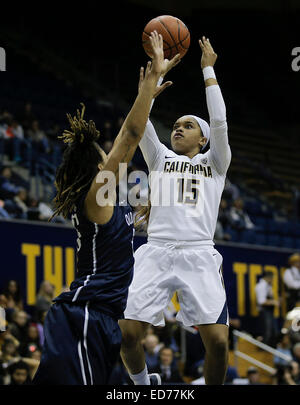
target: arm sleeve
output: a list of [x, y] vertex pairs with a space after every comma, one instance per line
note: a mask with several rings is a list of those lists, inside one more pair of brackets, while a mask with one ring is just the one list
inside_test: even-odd
[[213, 85], [206, 87], [206, 96], [208, 109], [210, 120], [210, 148], [212, 160], [219, 174], [225, 174], [229, 166], [231, 158], [231, 152], [228, 140], [228, 131], [226, 117], [226, 108], [220, 88], [218, 85]]
[[153, 125], [148, 118], [145, 131], [143, 136], [139, 144], [141, 150], [144, 158], [149, 170], [153, 170], [157, 161], [158, 157], [164, 146], [160, 141], [155, 130]]

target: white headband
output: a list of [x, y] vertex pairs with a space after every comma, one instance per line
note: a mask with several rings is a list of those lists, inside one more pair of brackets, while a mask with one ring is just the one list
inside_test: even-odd
[[202, 147], [205, 147], [209, 141], [210, 137], [210, 128], [208, 123], [204, 120], [194, 115], [188, 115], [191, 117], [195, 119], [199, 125], [201, 129], [203, 136], [207, 139], [205, 145]]

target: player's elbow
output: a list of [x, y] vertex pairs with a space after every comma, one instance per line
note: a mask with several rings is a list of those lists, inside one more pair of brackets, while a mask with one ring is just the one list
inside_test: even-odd
[[210, 124], [211, 128], [218, 128], [227, 126], [227, 123], [226, 116], [220, 115], [218, 116], [214, 116], [214, 117], [210, 119]]
[[129, 124], [131, 125], [126, 125], [123, 132], [123, 136], [129, 139], [129, 140], [133, 140], [135, 142], [139, 142], [142, 137], [143, 133], [143, 132], [139, 126], [134, 124]]

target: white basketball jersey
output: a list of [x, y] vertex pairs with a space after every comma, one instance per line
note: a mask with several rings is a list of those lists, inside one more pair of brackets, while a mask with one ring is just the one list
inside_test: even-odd
[[[148, 227], [148, 240], [155, 239], [162, 239], [182, 241], [195, 241], [213, 245], [213, 240], [221, 197], [224, 187], [226, 174], [230, 161], [231, 156], [227, 134], [227, 124], [211, 133], [210, 150], [203, 154], [198, 154], [191, 159], [184, 155], [178, 155], [160, 142], [152, 124], [148, 121], [145, 133], [140, 143], [140, 147], [149, 169], [149, 177], [151, 209]], [[216, 148], [216, 138], [218, 144]]]

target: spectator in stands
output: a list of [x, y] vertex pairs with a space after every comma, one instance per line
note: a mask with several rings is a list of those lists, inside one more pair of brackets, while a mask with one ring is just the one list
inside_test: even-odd
[[[284, 354], [292, 358], [292, 356], [291, 347], [292, 347], [289, 334], [287, 333], [283, 333], [285, 334], [281, 334], [279, 338], [279, 342], [277, 344], [276, 349], [283, 354]], [[289, 361], [276, 356], [274, 356], [274, 364], [277, 366], [281, 366], [279, 365], [285, 366], [289, 364]]]
[[238, 187], [234, 184], [227, 178], [226, 177], [225, 184], [223, 194], [223, 196], [231, 202], [237, 200], [239, 197], [240, 199], [240, 192]]
[[300, 342], [299, 342], [295, 344], [292, 349], [293, 355], [294, 360], [300, 365]]
[[297, 385], [300, 385], [300, 367], [299, 362], [295, 361], [291, 361], [290, 364], [290, 369], [291, 375], [294, 381]]
[[10, 322], [12, 313], [16, 310], [22, 310], [23, 308], [23, 301], [21, 289], [19, 284], [16, 280], [12, 279], [10, 280], [9, 280], [4, 288], [3, 293], [6, 298], [7, 302], [6, 303], [6, 312], [7, 320]]
[[48, 139], [44, 131], [40, 129], [39, 122], [40, 121], [34, 120], [31, 124], [31, 125], [27, 132], [27, 136], [32, 142], [33, 148], [35, 149], [37, 153], [49, 153], [50, 151], [50, 147]]
[[41, 360], [42, 350], [40, 348], [36, 347], [34, 349], [30, 351], [28, 357], [36, 360], [39, 361]]
[[37, 199], [30, 196], [28, 199], [28, 211], [27, 216], [29, 220], [40, 220], [40, 213], [38, 205], [39, 205], [39, 201]]
[[22, 127], [17, 120], [13, 118], [11, 121], [9, 128], [9, 129], [13, 135], [13, 137], [19, 139], [19, 140], [23, 140], [24, 138], [24, 131]]
[[26, 203], [28, 198], [27, 190], [23, 188], [20, 188], [17, 194], [13, 199], [14, 204], [15, 202], [16, 210], [16, 214], [15, 218], [23, 219], [27, 219], [27, 217], [28, 207]]
[[175, 361], [175, 366], [173, 362], [174, 357], [173, 350], [168, 347], [164, 347], [160, 349], [159, 356], [159, 365], [151, 371], [151, 372], [160, 374], [161, 378], [163, 384], [178, 383], [182, 383], [184, 382], [179, 372], [176, 362]]
[[[30, 220], [44, 221], [48, 221], [51, 217], [53, 215], [53, 211], [51, 207], [46, 203], [32, 197], [28, 197], [28, 205], [27, 218]], [[53, 222], [60, 223], [64, 223], [67, 221], [61, 216], [57, 216], [51, 221]]]
[[37, 313], [38, 317], [43, 313], [48, 311], [50, 308], [52, 304], [52, 300], [54, 299], [54, 287], [49, 281], [45, 280], [41, 283], [37, 296], [36, 304], [35, 306]]
[[29, 102], [27, 102], [24, 107], [24, 110], [22, 111], [17, 115], [18, 119], [25, 131], [29, 129], [31, 126], [33, 121], [36, 120], [36, 116], [35, 115], [32, 111], [32, 104]]
[[19, 356], [18, 348], [19, 344], [19, 342], [14, 339], [6, 338], [4, 342], [1, 349], [2, 353], [2, 363], [3, 367], [7, 367], [13, 360], [14, 359]]
[[42, 347], [44, 343], [44, 326], [45, 318], [47, 314], [48, 311], [43, 311], [45, 312], [37, 312], [36, 317], [37, 324], [37, 328], [39, 333], [40, 341], [40, 346]]
[[300, 343], [300, 307], [296, 307], [291, 311], [289, 311], [286, 315], [283, 326], [284, 331], [288, 332], [291, 343], [293, 347], [296, 343]]
[[220, 202], [219, 212], [217, 221], [216, 230], [214, 238], [218, 240], [230, 240], [231, 236], [227, 233], [226, 232], [226, 228], [229, 226], [230, 222], [229, 211], [227, 202], [223, 197]]
[[256, 300], [259, 312], [259, 317], [263, 338], [263, 342], [274, 347], [275, 345], [275, 340], [277, 336], [278, 330], [276, 321], [274, 317], [274, 308], [279, 305], [279, 301], [275, 300], [273, 296], [272, 281], [273, 283], [273, 273], [266, 271], [263, 276], [256, 285], [255, 289], [256, 295]]
[[297, 362], [291, 361], [288, 365], [284, 366], [280, 365], [281, 366], [277, 366], [277, 370], [276, 373], [273, 378], [273, 385], [298, 385], [300, 384], [299, 375], [299, 366]]
[[249, 367], [247, 371], [248, 384], [251, 385], [261, 385], [260, 379], [260, 375], [258, 369], [254, 367]]
[[154, 334], [150, 334], [145, 337], [143, 344], [144, 345], [146, 362], [149, 371], [151, 372], [151, 370], [156, 369], [159, 363], [159, 351], [162, 345], [160, 344], [158, 336]]
[[7, 218], [5, 219], [11, 218], [10, 214], [6, 211], [5, 207], [5, 203], [4, 201], [0, 199], [0, 218]]
[[7, 124], [7, 122], [13, 118], [13, 115], [6, 109], [4, 109], [0, 114], [0, 125]]
[[10, 324], [10, 331], [13, 336], [21, 342], [25, 340], [27, 332], [26, 328], [28, 323], [29, 316], [28, 315], [25, 311], [21, 310], [15, 310], [12, 316], [12, 321]]
[[7, 125], [3, 126], [0, 131], [5, 140], [4, 149], [5, 154], [7, 154], [9, 159], [19, 163], [22, 159], [21, 155], [23, 151], [24, 145], [23, 147], [24, 141], [24, 131], [22, 127], [16, 119], [12, 118], [8, 120]]
[[256, 227], [255, 226], [248, 215], [244, 210], [244, 203], [242, 199], [238, 198], [233, 202], [233, 206], [231, 208], [229, 212], [229, 218], [231, 226], [238, 231], [248, 229], [253, 229]]
[[12, 339], [8, 337], [7, 337], [1, 347], [0, 356], [0, 374], [2, 377], [2, 384], [6, 384], [8, 380], [9, 383], [9, 378], [8, 374], [9, 366], [16, 362], [19, 358], [18, 347], [19, 343], [16, 339]]
[[25, 337], [20, 344], [19, 351], [20, 355], [25, 357], [29, 357], [30, 353], [35, 350], [37, 349], [41, 349], [40, 344], [40, 338], [38, 329], [36, 324], [34, 323], [29, 323], [26, 329], [26, 335]]
[[288, 262], [289, 267], [285, 271], [283, 279], [285, 285], [287, 301], [287, 310], [290, 311], [295, 307], [297, 303], [300, 303], [300, 254], [296, 253], [289, 257]]
[[18, 187], [11, 182], [12, 175], [12, 171], [10, 167], [6, 166], [4, 166], [1, 171], [0, 174], [0, 196], [3, 200], [7, 198], [12, 198], [18, 193], [19, 189], [19, 187]]
[[236, 368], [232, 366], [228, 366], [225, 379], [225, 385], [232, 385], [234, 380], [239, 378], [239, 376], [238, 372]]
[[10, 328], [10, 324], [7, 324], [6, 326], [6, 330], [2, 332], [1, 331], [0, 338], [0, 351], [3, 344], [4, 344], [6, 340], [12, 340], [17, 348], [18, 347], [19, 347], [20, 342], [11, 334]]
[[2, 124], [0, 130], [1, 128], [1, 134], [3, 138], [8, 139], [12, 139], [14, 138], [22, 140], [24, 137], [24, 131], [22, 127], [18, 122], [17, 120], [12, 117], [6, 120], [6, 124]]
[[19, 360], [10, 366], [8, 370], [11, 377], [11, 381], [9, 385], [27, 385], [31, 383], [30, 372], [30, 366], [23, 360]]
[[[48, 221], [51, 217], [53, 215], [53, 211], [51, 207], [49, 205], [42, 201], [38, 201], [39, 219], [43, 221]], [[60, 216], [53, 222], [65, 222], [63, 218]]]

